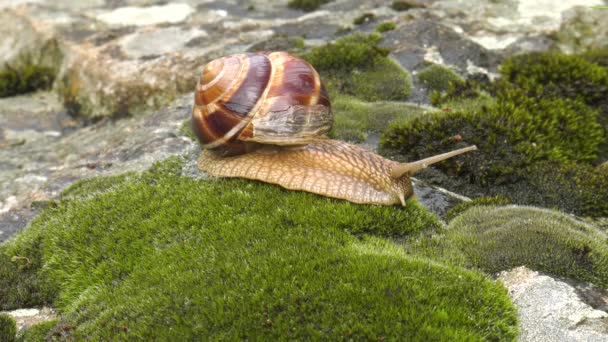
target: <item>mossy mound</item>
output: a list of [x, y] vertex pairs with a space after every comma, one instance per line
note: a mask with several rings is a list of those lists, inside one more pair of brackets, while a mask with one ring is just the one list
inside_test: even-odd
[[502, 63], [499, 70], [503, 81], [522, 90], [530, 96], [535, 97], [547, 97], [581, 99], [587, 104], [592, 105], [605, 100], [608, 95], [608, 71], [603, 68], [580, 57], [549, 52], [533, 52], [510, 57]]
[[579, 54], [580, 57], [586, 60], [591, 63], [593, 63], [605, 68], [608, 68], [608, 49], [603, 49], [599, 50], [594, 50]]
[[482, 197], [476, 198], [470, 201], [462, 202], [452, 208], [446, 213], [445, 217], [446, 221], [450, 221], [468, 209], [472, 207], [479, 206], [497, 206], [511, 204], [510, 199], [499, 196], [495, 196], [493, 197]]
[[431, 170], [420, 173], [421, 177], [471, 197], [500, 195], [509, 198], [513, 203], [555, 207], [577, 214], [597, 217], [607, 214], [608, 191], [604, 190], [605, 177], [592, 170], [592, 165], [605, 160], [608, 153], [608, 78], [604, 69], [579, 57], [547, 53], [531, 53], [508, 58], [500, 68], [503, 78], [495, 82], [482, 78], [469, 79], [463, 82], [449, 82], [447, 90], [430, 94], [433, 104], [441, 106], [442, 111], [393, 125], [380, 140], [389, 153], [399, 152], [404, 160], [413, 160], [472, 144], [479, 146], [478, 151], [438, 164], [434, 168], [440, 170], [441, 174]]
[[363, 13], [363, 14], [357, 17], [353, 20], [353, 24], [356, 25], [361, 25], [369, 22], [375, 19], [375, 15], [372, 13]]
[[52, 332], [58, 323], [58, 320], [52, 320], [50, 321], [42, 322], [34, 325], [28, 328], [21, 333], [17, 337], [17, 342], [32, 342], [49, 341], [53, 341], [53, 336], [49, 336]]
[[515, 338], [515, 312], [503, 287], [479, 273], [436, 264], [430, 260], [407, 256], [394, 244], [380, 237], [370, 238], [366, 234], [397, 237], [439, 227], [436, 219], [413, 200], [406, 207], [364, 206], [244, 180], [197, 180], [180, 176], [182, 161], [170, 159], [137, 176], [108, 187], [106, 182], [94, 181], [100, 188], [82, 184], [72, 187], [70, 198], [47, 210], [25, 230], [0, 248], [3, 256], [24, 255], [32, 258], [44, 286], [56, 289], [50, 298], [63, 315], [62, 326], [70, 339], [117, 340], [142, 339], [176, 340], [255, 339], [386, 339], [407, 337], [412, 340], [511, 340]]
[[307, 12], [316, 10], [317, 9], [322, 5], [323, 5], [332, 1], [333, 0], [290, 0], [288, 3], [288, 7], [290, 8], [302, 10]]
[[466, 255], [473, 264], [486, 272], [493, 273], [519, 266], [525, 265], [532, 269], [555, 275], [591, 282], [602, 287], [608, 286], [608, 237], [594, 227], [579, 222], [561, 213], [530, 207], [472, 207], [453, 220], [448, 227], [448, 236]]
[[11, 342], [15, 341], [17, 330], [16, 323], [12, 316], [4, 313], [0, 313], [0, 341]]
[[405, 11], [416, 8], [421, 8], [425, 6], [415, 1], [398, 0], [396, 0], [392, 2], [391, 7], [393, 9], [396, 11]]
[[434, 64], [421, 70], [417, 75], [420, 82], [428, 89], [434, 91], [441, 92], [445, 92], [449, 89], [451, 84], [454, 83], [455, 84], [465, 82], [460, 76], [450, 69], [440, 65]]
[[335, 42], [313, 49], [301, 56], [311, 63], [320, 74], [332, 97], [338, 94], [351, 95], [365, 101], [396, 100], [406, 100], [411, 93], [412, 86], [410, 74], [394, 61], [388, 57], [389, 49], [377, 46], [382, 38], [379, 34], [355, 34], [339, 39]]
[[461, 145], [478, 145], [478, 151], [438, 164], [437, 167], [451, 174], [473, 177], [478, 184], [498, 183], [518, 177], [521, 170], [539, 161], [546, 160], [562, 162], [589, 162], [596, 158], [603, 135], [602, 127], [597, 123], [597, 112], [577, 101], [556, 99], [546, 99], [540, 100], [524, 97], [519, 97], [508, 100], [499, 100], [493, 107], [485, 107], [477, 112], [437, 112], [408, 121], [392, 125], [383, 137], [382, 142], [384, 146], [397, 150], [409, 160], [416, 160], [426, 156], [445, 152]]
[[35, 91], [42, 89], [48, 89], [53, 83], [55, 76], [55, 71], [51, 68], [43, 66], [33, 65], [28, 64], [15, 68], [7, 68], [3, 70], [0, 70], [0, 97], [8, 97]]
[[331, 138], [358, 143], [363, 142], [367, 140], [369, 134], [380, 135], [386, 128], [390, 122], [400, 122], [420, 116], [429, 111], [429, 109], [412, 104], [400, 102], [363, 102], [354, 97], [338, 95], [332, 99], [332, 110], [334, 114], [334, 124], [329, 134]]
[[382, 33], [393, 30], [396, 28], [396, 24], [393, 22], [384, 22], [379, 24], [378, 24], [375, 29], [377, 32]]

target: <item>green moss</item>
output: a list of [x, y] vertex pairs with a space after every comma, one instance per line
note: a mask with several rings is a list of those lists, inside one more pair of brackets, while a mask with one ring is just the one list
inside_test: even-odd
[[590, 162], [596, 158], [603, 133], [597, 121], [597, 113], [578, 101], [554, 99], [537, 100], [525, 97], [513, 98], [500, 100], [492, 107], [484, 108], [478, 112], [440, 112], [392, 125], [381, 140], [383, 145], [397, 150], [409, 160], [414, 160], [450, 150], [461, 145], [477, 145], [480, 150], [436, 165], [450, 174], [473, 175], [479, 184], [498, 183], [517, 174], [519, 170], [543, 160], [563, 162]]
[[336, 42], [317, 47], [302, 56], [315, 67], [315, 69], [321, 73], [338, 72], [351, 72], [355, 69], [365, 69], [373, 67], [376, 62], [383, 59], [388, 56], [389, 50], [376, 45], [382, 40], [381, 36], [377, 34], [373, 34], [367, 35], [358, 33], [353, 35], [348, 36], [338, 39]]
[[383, 100], [394, 101], [405, 100], [410, 96], [412, 88], [412, 82], [408, 72], [403, 69], [399, 64], [388, 58], [376, 63], [373, 68], [365, 71], [352, 73], [349, 78], [336, 78], [334, 81], [341, 93], [352, 95], [360, 99], [370, 101], [379, 101]]
[[35, 91], [41, 89], [48, 89], [53, 82], [55, 75], [54, 70], [48, 67], [33, 65], [26, 65], [16, 68], [7, 68], [3, 70], [0, 70], [0, 97], [7, 97]]
[[12, 316], [5, 313], [0, 313], [0, 341], [11, 342], [15, 341], [17, 330], [16, 323]]
[[496, 196], [492, 197], [482, 197], [476, 198], [470, 201], [462, 202], [452, 208], [446, 213], [445, 217], [446, 221], [450, 221], [467, 210], [472, 207], [479, 206], [497, 206], [510, 204], [511, 202], [509, 199], [501, 196]]
[[411, 160], [471, 144], [479, 145], [479, 151], [436, 165], [440, 173], [430, 170], [421, 173], [420, 177], [472, 197], [501, 195], [510, 199], [513, 203], [555, 207], [577, 214], [595, 216], [606, 215], [606, 204], [605, 177], [594, 171], [590, 165], [606, 159], [608, 152], [608, 92], [606, 70], [579, 57], [548, 53], [531, 53], [508, 58], [500, 68], [503, 78], [493, 83], [483, 78], [469, 79], [463, 82], [451, 82], [446, 91], [434, 91], [431, 95], [432, 103], [442, 108], [442, 112], [395, 125], [382, 138], [383, 145], [401, 153], [403, 159]]
[[588, 165], [582, 164], [572, 164], [540, 163], [528, 169], [525, 185], [521, 190], [512, 196], [520, 202], [525, 202], [533, 204], [543, 204], [549, 207], [557, 207], [574, 214], [598, 217], [608, 217], [608, 173]]
[[419, 72], [417, 76], [421, 83], [428, 89], [436, 91], [443, 92], [447, 91], [452, 83], [461, 83], [465, 81], [453, 71], [441, 65], [434, 64], [425, 68]]
[[608, 98], [608, 74], [607, 70], [580, 57], [550, 52], [534, 52], [513, 56], [504, 61], [500, 67], [500, 73], [503, 77], [503, 81], [522, 90], [530, 96], [535, 97], [550, 97], [580, 99], [591, 106]]
[[397, 0], [392, 2], [391, 7], [393, 9], [396, 11], [406, 11], [414, 8], [418, 8], [425, 7], [421, 4], [413, 1]]
[[30, 327], [18, 335], [17, 342], [37, 342], [51, 340], [49, 334], [52, 330], [57, 324], [59, 320], [51, 320], [36, 324]]
[[444, 264], [459, 267], [471, 267], [465, 255], [448, 237], [446, 233], [446, 228], [442, 226], [438, 228], [423, 231], [417, 234], [413, 234], [399, 241], [403, 247], [405, 252], [409, 255], [428, 258], [434, 261]]
[[597, 64], [598, 65], [604, 68], [608, 68], [608, 49], [602, 49], [600, 50], [594, 50], [583, 53], [578, 55], [580, 57], [591, 63]]
[[364, 35], [357, 34], [339, 39], [334, 43], [318, 47], [301, 56], [311, 63], [319, 72], [332, 97], [338, 94], [351, 95], [367, 101], [394, 100], [404, 100], [410, 95], [412, 86], [410, 74], [388, 56], [389, 51], [377, 45], [382, 38], [379, 34]]
[[448, 234], [455, 244], [461, 248], [474, 265], [489, 273], [494, 273], [522, 265], [551, 274], [591, 282], [602, 287], [608, 286], [608, 239], [594, 227], [574, 220], [564, 214], [530, 207], [473, 207], [453, 220], [448, 227]]
[[376, 27], [376, 31], [380, 33], [382, 33], [393, 30], [396, 28], [396, 24], [393, 22], [385, 22], [378, 24]]
[[290, 0], [288, 3], [288, 7], [290, 8], [302, 10], [308, 12], [313, 11], [317, 9], [322, 5], [323, 5], [332, 1], [333, 0]]
[[97, 194], [74, 201], [65, 201], [0, 248], [8, 256], [23, 254], [33, 241], [40, 241], [39, 274], [48, 284], [57, 286], [57, 298], [54, 304], [63, 314], [69, 339], [116, 340], [144, 339], [174, 340], [259, 339], [397, 339], [406, 335], [413, 340], [512, 340], [516, 337], [515, 311], [503, 287], [479, 273], [406, 255], [401, 248], [381, 237], [365, 237], [369, 234], [399, 237], [439, 227], [437, 220], [413, 200], [406, 207], [364, 206], [244, 180], [196, 180], [180, 176], [182, 161], [171, 159], [153, 166], [149, 171]]
[[[486, 108], [490, 108], [496, 104], [496, 98], [491, 96], [486, 93], [480, 93], [478, 96], [469, 98], [456, 98], [443, 102], [440, 107], [443, 111], [448, 112], [452, 112], [456, 111], [461, 112], [478, 112]], [[439, 94], [435, 92], [431, 94]]]
[[441, 106], [451, 102], [457, 102], [465, 100], [476, 100], [490, 97], [490, 95], [495, 93], [494, 87], [490, 84], [489, 79], [484, 78], [482, 79], [467, 79], [462, 82], [448, 82], [446, 89], [440, 91], [436, 90], [431, 92], [430, 97], [431, 103], [436, 106]]
[[350, 96], [339, 95], [334, 97], [332, 101], [332, 110], [334, 114], [334, 124], [330, 133], [330, 137], [337, 139], [359, 143], [367, 140], [369, 134], [378, 135], [384, 131], [390, 122], [408, 120], [422, 115], [428, 111], [428, 109], [412, 104], [400, 102], [364, 102]]
[[360, 25], [371, 21], [375, 19], [375, 15], [372, 13], [363, 13], [363, 14], [354, 19], [353, 22], [354, 25]]
[[80, 197], [85, 197], [94, 195], [98, 193], [107, 191], [113, 187], [121, 184], [135, 177], [135, 173], [130, 172], [114, 176], [102, 177], [95, 177], [78, 181], [71, 185], [62, 192], [61, 197], [64, 200]]

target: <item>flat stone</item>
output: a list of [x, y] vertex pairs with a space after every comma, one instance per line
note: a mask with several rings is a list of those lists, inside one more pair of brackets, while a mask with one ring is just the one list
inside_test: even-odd
[[165, 5], [144, 7], [124, 7], [118, 8], [110, 12], [97, 15], [97, 19], [109, 25], [124, 26], [134, 25], [135, 26], [142, 26], [166, 23], [179, 23], [185, 21], [195, 10], [187, 4], [174, 3], [170, 3]]
[[20, 332], [30, 327], [35, 324], [41, 323], [46, 321], [53, 320], [58, 318], [53, 309], [46, 307], [40, 309], [36, 308], [32, 308], [20, 309], [12, 311], [4, 312], [6, 313], [14, 318], [16, 322], [17, 327], [17, 331]]
[[[608, 328], [608, 313], [597, 309], [584, 302], [577, 287], [565, 281], [553, 278], [531, 270], [525, 267], [519, 267], [512, 270], [503, 272], [499, 275], [499, 279], [507, 288], [510, 296], [518, 310], [521, 341], [606, 341], [608, 337], [606, 332]], [[603, 291], [599, 289], [595, 291]]]
[[187, 43], [193, 39], [208, 36], [205, 31], [193, 28], [191, 29], [185, 29], [178, 27], [170, 27], [166, 28], [156, 29], [144, 32], [137, 32], [126, 36], [121, 39], [120, 46], [127, 57], [132, 58], [139, 58], [153, 56], [158, 56], [181, 50], [185, 48]]

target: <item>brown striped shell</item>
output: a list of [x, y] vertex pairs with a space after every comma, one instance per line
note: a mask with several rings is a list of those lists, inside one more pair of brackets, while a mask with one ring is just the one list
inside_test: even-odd
[[333, 123], [329, 98], [318, 74], [310, 64], [303, 60], [284, 52], [268, 52], [231, 55], [211, 61], [206, 65], [196, 86], [194, 107], [192, 117], [193, 130], [204, 148], [219, 151], [221, 155], [231, 155], [243, 153], [253, 144], [300, 145], [308, 143], [326, 135]]

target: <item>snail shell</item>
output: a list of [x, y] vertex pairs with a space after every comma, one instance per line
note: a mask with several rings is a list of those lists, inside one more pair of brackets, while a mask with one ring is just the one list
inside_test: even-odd
[[326, 134], [331, 128], [333, 120], [329, 98], [319, 76], [312, 66], [303, 60], [283, 52], [271, 52], [233, 55], [214, 60], [206, 65], [196, 87], [195, 100], [192, 117], [193, 129], [204, 149], [198, 163], [199, 168], [212, 176], [249, 178], [279, 185], [288, 189], [305, 191], [358, 203], [383, 204], [387, 205], [402, 204], [414, 194], [410, 176], [429, 165], [477, 148], [473, 146], [410, 163], [400, 163], [389, 160], [360, 147], [327, 138]]
[[241, 154], [256, 144], [291, 145], [305, 144], [324, 136], [331, 129], [333, 122], [329, 98], [317, 72], [304, 60], [283, 52], [272, 52], [231, 55], [214, 60], [206, 65], [196, 87], [193, 115], [193, 129], [204, 148], [217, 150], [224, 155]]

